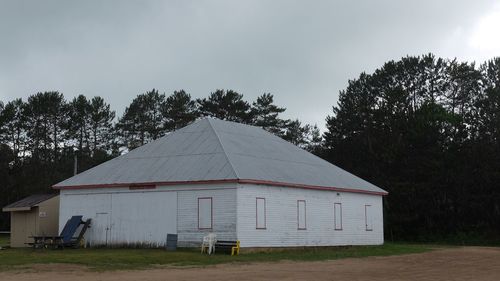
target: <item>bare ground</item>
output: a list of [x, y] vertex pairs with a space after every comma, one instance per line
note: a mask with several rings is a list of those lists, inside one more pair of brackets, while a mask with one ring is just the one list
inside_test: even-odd
[[380, 257], [356, 258], [317, 262], [290, 262], [286, 261], [274, 263], [226, 264], [197, 268], [166, 268], [132, 271], [119, 271], [97, 272], [90, 271], [83, 267], [71, 265], [36, 265], [0, 273], [0, 280], [5, 281], [51, 280], [56, 281], [105, 280], [124, 281], [141, 280], [145, 281], [170, 280], [236, 280], [240, 281], [253, 280], [421, 280], [500, 280], [500, 248], [474, 247], [463, 247], [436, 250], [431, 252], [398, 256]]

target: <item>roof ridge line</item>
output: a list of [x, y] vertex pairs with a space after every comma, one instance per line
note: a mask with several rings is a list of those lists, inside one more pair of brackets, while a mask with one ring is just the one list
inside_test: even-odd
[[[375, 185], [354, 174], [332, 163], [313, 153], [308, 151], [305, 149], [298, 146], [266, 130], [262, 128], [258, 127], [259, 128], [266, 132], [267, 134], [277, 138], [276, 141], [278, 142], [282, 142], [292, 146], [298, 149], [306, 152], [310, 154], [315, 158], [321, 161], [328, 166], [332, 166], [345, 172], [356, 177], [373, 185]], [[244, 124], [250, 126], [252, 125]], [[300, 163], [302, 162], [297, 162]]]
[[126, 159], [158, 159], [163, 158], [178, 157], [182, 156], [205, 155], [209, 155], [220, 154], [217, 152], [211, 152], [209, 153], [195, 153], [186, 155], [184, 154], [177, 154], [165, 155], [146, 157], [129, 157]]
[[210, 127], [214, 133], [222, 149], [223, 153], [227, 160], [237, 180], [238, 179], [239, 179], [238, 173], [237, 172], [229, 157], [223, 144], [221, 140], [219, 135], [213, 126], [212, 121], [211, 123], [211, 118], [206, 118], [206, 119], [208, 122]]
[[[320, 165], [314, 164], [307, 162], [290, 160], [286, 160], [275, 158], [267, 157], [263, 156], [265, 157], [260, 157], [260, 158], [265, 159], [278, 161], [283, 162], [297, 163], [301, 164], [305, 164], [311, 166], [327, 167], [325, 166], [327, 165]], [[236, 153], [234, 154], [241, 155], [255, 158], [259, 158], [251, 154], [241, 153]]]

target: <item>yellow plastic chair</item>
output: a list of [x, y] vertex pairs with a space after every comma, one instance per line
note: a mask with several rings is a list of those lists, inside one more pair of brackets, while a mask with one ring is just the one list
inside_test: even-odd
[[236, 242], [236, 246], [233, 246], [231, 249], [231, 256], [235, 255], [239, 255], [240, 247], [240, 242], [238, 239]]

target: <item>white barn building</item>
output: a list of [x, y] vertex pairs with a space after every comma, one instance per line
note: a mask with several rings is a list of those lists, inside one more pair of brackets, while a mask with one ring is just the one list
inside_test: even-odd
[[237, 123], [208, 118], [199, 120], [190, 125], [59, 183], [53, 187], [60, 190], [60, 209], [59, 228], [63, 227], [66, 221], [73, 215], [82, 215], [86, 218], [91, 218], [93, 223], [86, 235], [86, 241], [91, 245], [118, 245], [143, 244], [153, 246], [164, 246], [168, 233], [177, 234], [179, 246], [194, 246], [200, 244], [203, 236], [210, 232], [216, 233], [219, 240], [240, 240], [242, 247], [267, 247], [365, 245], [384, 244], [382, 198], [387, 192], [260, 128]]

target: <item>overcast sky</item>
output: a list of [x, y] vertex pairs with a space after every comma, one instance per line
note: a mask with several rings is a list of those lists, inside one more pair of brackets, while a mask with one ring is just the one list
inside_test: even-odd
[[287, 108], [286, 117], [295, 118], [324, 127], [324, 120], [337, 100], [339, 90], [344, 89], [349, 79], [356, 78], [362, 71], [371, 72], [386, 61], [408, 55], [419, 55], [431, 52], [439, 56], [479, 62], [500, 55], [500, 4], [493, 1], [438, 1], [434, 0], [394, 1], [293, 1], [287, 0], [233, 1], [39, 1], [0, 0], [0, 100], [5, 102], [18, 97], [25, 98], [39, 91], [58, 90], [69, 99], [76, 95], [103, 96], [120, 115], [136, 95], [154, 88], [169, 94], [178, 89], [185, 89], [194, 97], [204, 97], [217, 88], [233, 89], [243, 94], [249, 102], [266, 91], [274, 94], [276, 103]]

